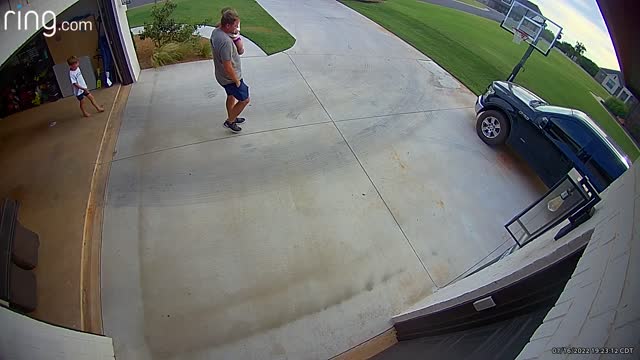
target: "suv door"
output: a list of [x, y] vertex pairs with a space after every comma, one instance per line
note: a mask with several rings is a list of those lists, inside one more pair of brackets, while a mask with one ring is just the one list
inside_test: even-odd
[[614, 181], [617, 176], [616, 170], [621, 167], [618, 163], [618, 161], [605, 144], [598, 140], [593, 140], [585, 149], [585, 154], [584, 158], [586, 170], [589, 172], [587, 176], [598, 192], [602, 191], [610, 184]]
[[568, 173], [572, 166], [572, 164], [554, 142], [545, 134], [546, 130], [538, 125], [542, 122], [539, 118], [532, 120], [526, 119], [520, 114], [514, 131], [510, 137], [510, 144], [529, 164], [548, 187], [555, 185], [562, 177]]
[[594, 141], [594, 135], [590, 129], [579, 121], [569, 116], [551, 116], [548, 124], [545, 128], [545, 135], [564, 153], [565, 158], [569, 165], [575, 168], [585, 175], [590, 175], [591, 172], [587, 169], [586, 164], [591, 158], [592, 154], [589, 150], [589, 145]]

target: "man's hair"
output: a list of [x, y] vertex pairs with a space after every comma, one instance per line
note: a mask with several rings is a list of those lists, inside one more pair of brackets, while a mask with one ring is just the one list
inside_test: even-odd
[[74, 56], [72, 56], [67, 59], [67, 61], [68, 65], [72, 65], [79, 62], [78, 58]]
[[229, 7], [225, 8], [221, 11], [222, 16], [221, 17], [221, 23], [220, 21], [221, 26], [232, 25], [235, 21], [239, 19], [238, 13], [232, 8]]

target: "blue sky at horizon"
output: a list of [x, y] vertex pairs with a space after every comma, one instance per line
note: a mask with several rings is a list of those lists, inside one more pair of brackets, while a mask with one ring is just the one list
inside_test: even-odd
[[568, 42], [575, 46], [576, 41], [582, 42], [587, 49], [585, 55], [598, 64], [598, 66], [611, 69], [620, 70], [618, 60], [607, 28], [602, 16], [599, 8], [595, 0], [533, 0], [540, 8], [542, 13], [547, 17], [563, 27], [563, 36], [562, 41]]

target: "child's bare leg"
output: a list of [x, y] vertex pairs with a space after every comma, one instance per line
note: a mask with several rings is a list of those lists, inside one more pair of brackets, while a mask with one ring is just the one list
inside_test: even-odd
[[94, 107], [95, 107], [98, 112], [104, 112], [104, 108], [96, 103], [95, 99], [93, 96], [93, 94], [89, 94], [85, 97], [89, 98], [89, 99]]
[[90, 114], [86, 111], [85, 106], [85, 99], [81, 99], [83, 100], [80, 100], [80, 108], [82, 113], [84, 117], [90, 117]]

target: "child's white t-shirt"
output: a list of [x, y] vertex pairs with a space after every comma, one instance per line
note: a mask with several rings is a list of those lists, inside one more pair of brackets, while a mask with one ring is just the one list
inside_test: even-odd
[[[75, 70], [70, 70], [70, 79], [72, 84], [77, 84], [81, 87], [83, 88], [87, 88], [87, 85], [85, 81], [81, 72], [80, 68], [79, 67]], [[74, 87], [76, 95], [76, 96], [84, 94], [84, 90], [80, 89]]]

